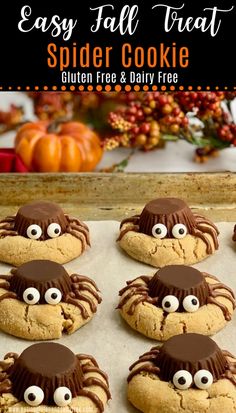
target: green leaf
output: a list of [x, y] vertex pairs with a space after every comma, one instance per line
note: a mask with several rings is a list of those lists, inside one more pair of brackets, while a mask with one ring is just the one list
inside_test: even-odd
[[164, 141], [175, 141], [179, 140], [179, 136], [175, 135], [168, 134], [164, 134], [161, 136]]

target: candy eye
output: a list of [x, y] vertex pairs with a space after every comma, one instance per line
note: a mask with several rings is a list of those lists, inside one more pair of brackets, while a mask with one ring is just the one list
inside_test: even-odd
[[174, 374], [173, 379], [173, 383], [176, 388], [181, 390], [185, 390], [189, 388], [191, 385], [193, 380], [192, 379], [192, 375], [186, 370], [180, 370]]
[[186, 311], [191, 313], [197, 311], [199, 308], [199, 301], [197, 297], [193, 295], [189, 295], [185, 297], [183, 301], [183, 306], [185, 310]]
[[27, 304], [32, 305], [37, 304], [39, 302], [40, 298], [40, 294], [38, 290], [36, 288], [30, 287], [25, 290], [23, 294], [23, 299]]
[[27, 232], [27, 237], [31, 239], [35, 239], [36, 240], [40, 238], [42, 234], [42, 230], [40, 226], [35, 224], [30, 225], [27, 229], [26, 234]]
[[44, 397], [44, 393], [42, 389], [40, 387], [36, 386], [31, 386], [27, 388], [24, 393], [24, 399], [27, 404], [33, 407], [38, 406], [43, 402]]
[[194, 382], [197, 388], [198, 387], [200, 389], [207, 389], [212, 385], [213, 381], [213, 377], [211, 373], [207, 370], [202, 369], [195, 373], [194, 378]]
[[47, 233], [50, 238], [56, 238], [56, 237], [60, 236], [61, 232], [61, 226], [59, 224], [55, 223], [51, 223], [48, 227], [47, 229]]
[[185, 237], [187, 233], [187, 229], [185, 225], [181, 224], [175, 224], [172, 229], [172, 234], [174, 238], [181, 239]]
[[164, 298], [162, 301], [162, 306], [163, 310], [169, 313], [176, 312], [179, 306], [179, 301], [176, 297], [172, 295], [169, 295], [165, 297]]
[[55, 404], [60, 407], [62, 407], [66, 406], [71, 402], [72, 398], [72, 394], [70, 390], [66, 387], [60, 387], [56, 389], [53, 396]]
[[60, 302], [62, 298], [62, 294], [60, 290], [56, 288], [51, 288], [47, 290], [44, 297], [46, 302], [49, 304], [54, 305], [58, 304]]
[[165, 238], [167, 234], [167, 230], [166, 226], [160, 223], [155, 224], [152, 228], [152, 235], [156, 238], [160, 239]]

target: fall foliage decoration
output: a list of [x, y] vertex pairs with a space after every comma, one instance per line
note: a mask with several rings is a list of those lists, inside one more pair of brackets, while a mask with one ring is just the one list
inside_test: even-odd
[[120, 146], [129, 147], [137, 147], [145, 151], [157, 148], [161, 146], [167, 141], [175, 141], [179, 139], [184, 139], [198, 147], [196, 154], [195, 160], [199, 162], [205, 161], [210, 156], [216, 156], [217, 150], [230, 146], [236, 146], [236, 126], [232, 115], [230, 102], [236, 97], [236, 92], [220, 92], [177, 92], [173, 93], [167, 92], [163, 93], [159, 92], [136, 93], [126, 104], [109, 113], [108, 121], [111, 126], [112, 131], [108, 137], [104, 140], [103, 145], [106, 150], [111, 150]]

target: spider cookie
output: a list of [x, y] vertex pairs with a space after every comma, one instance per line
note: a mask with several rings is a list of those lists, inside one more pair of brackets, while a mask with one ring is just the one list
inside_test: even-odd
[[100, 369], [95, 359], [91, 356], [83, 354], [75, 354], [65, 346], [54, 343], [42, 343], [32, 345], [23, 351], [19, 357], [16, 353], [8, 353], [0, 363], [0, 404], [2, 413], [12, 413], [17, 411], [27, 413], [43, 413], [53, 411], [60, 411], [64, 413], [79, 412], [84, 412], [99, 413], [103, 412], [106, 404], [110, 397], [108, 378], [106, 374]]
[[34, 259], [49, 259], [57, 262], [61, 264], [65, 263], [81, 255], [88, 245], [90, 247], [89, 233], [89, 229], [83, 222], [76, 218], [73, 218], [64, 213], [59, 205], [49, 202], [42, 201], [30, 203], [25, 205], [20, 208], [15, 216], [8, 216], [0, 222], [0, 261], [2, 261], [17, 266]]
[[60, 338], [64, 332], [70, 334], [74, 332], [85, 324], [89, 322], [97, 310], [97, 305], [102, 301], [96, 285], [93, 280], [85, 276], [75, 274], [69, 275], [62, 265], [48, 260], [35, 260], [24, 264], [17, 268], [11, 270], [10, 275], [0, 275], [0, 329], [5, 332], [15, 336], [30, 340], [47, 340]]
[[127, 281], [127, 286], [120, 291], [120, 301], [118, 306], [121, 315], [132, 328], [149, 337], [160, 341], [164, 341], [175, 335], [183, 333], [197, 332], [206, 335], [213, 335], [224, 327], [231, 319], [232, 314], [236, 304], [234, 294], [232, 290], [221, 282], [215, 277], [209, 274], [201, 272], [194, 268], [182, 265], [171, 265], [160, 269], [153, 277], [145, 276], [141, 276], [131, 281]]
[[213, 340], [200, 334], [190, 333], [175, 336], [171, 338], [160, 347], [155, 347], [143, 355], [130, 368], [130, 374], [128, 378], [128, 399], [136, 408], [145, 413], [167, 413], [172, 412], [203, 413], [220, 413], [224, 412], [231, 413], [236, 413], [236, 358], [227, 351], [222, 351]]
[[146, 205], [140, 215], [133, 216], [122, 221], [120, 227], [120, 233], [117, 240], [121, 248], [129, 255], [133, 258], [156, 267], [161, 267], [171, 264], [184, 264], [189, 265], [200, 261], [212, 254], [218, 249], [218, 230], [214, 224], [208, 219], [200, 215], [194, 214], [184, 201], [176, 198], [162, 198], [153, 200]]

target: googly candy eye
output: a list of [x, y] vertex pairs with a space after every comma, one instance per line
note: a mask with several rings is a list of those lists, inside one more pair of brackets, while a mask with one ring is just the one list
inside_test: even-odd
[[55, 238], [59, 236], [60, 236], [61, 232], [61, 226], [57, 223], [52, 223], [48, 226], [47, 230], [47, 233], [50, 238]]
[[23, 294], [23, 299], [27, 304], [32, 305], [37, 304], [39, 302], [40, 298], [40, 294], [38, 290], [36, 288], [30, 287], [25, 290]]
[[60, 302], [62, 298], [62, 294], [60, 290], [56, 288], [51, 288], [47, 290], [44, 296], [46, 302], [51, 305], [55, 305], [59, 303]]
[[183, 306], [185, 310], [186, 311], [191, 313], [196, 312], [199, 308], [199, 301], [197, 297], [193, 295], [189, 295], [185, 297], [183, 301]]
[[176, 297], [172, 295], [167, 295], [169, 296], [164, 297], [162, 301], [162, 306], [163, 310], [169, 313], [176, 312], [179, 306], [179, 301]]
[[187, 227], [183, 224], [175, 224], [172, 229], [172, 233], [173, 237], [177, 239], [181, 239], [185, 237], [187, 234]]
[[213, 377], [211, 373], [207, 370], [202, 369], [195, 373], [194, 378], [194, 382], [197, 388], [202, 389], [202, 390], [207, 389], [212, 385], [213, 381]]
[[165, 225], [160, 223], [158, 223], [154, 225], [152, 229], [152, 235], [156, 238], [161, 239], [166, 237], [167, 233], [167, 229]]
[[36, 224], [31, 224], [33, 225], [30, 225], [27, 229], [26, 233], [28, 238], [36, 240], [40, 238], [42, 234], [42, 230], [40, 226]]
[[173, 377], [173, 383], [176, 388], [182, 390], [186, 390], [191, 386], [193, 379], [192, 380], [192, 375], [186, 370], [180, 370], [176, 372]]
[[24, 393], [24, 399], [27, 404], [33, 407], [39, 406], [43, 401], [44, 399], [44, 393], [42, 389], [40, 387], [36, 386], [31, 386], [27, 388]]
[[53, 396], [55, 404], [60, 407], [62, 407], [66, 406], [71, 402], [72, 398], [72, 394], [70, 390], [66, 387], [60, 387], [56, 389]]

